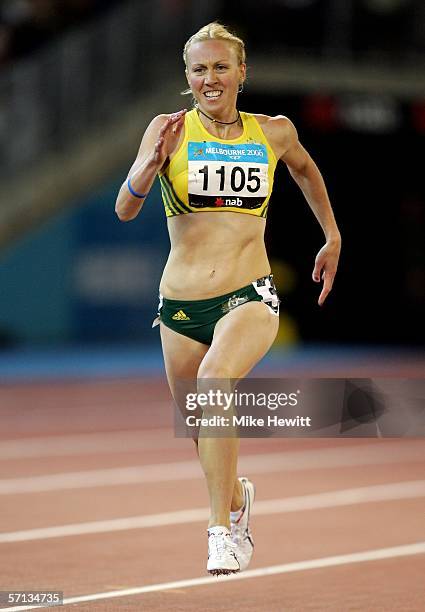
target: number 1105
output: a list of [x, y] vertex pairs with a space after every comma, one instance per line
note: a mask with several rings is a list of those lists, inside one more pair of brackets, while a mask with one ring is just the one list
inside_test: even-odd
[[[247, 174], [243, 167], [237, 166], [233, 166], [230, 175], [230, 185], [233, 192], [240, 192], [246, 187], [249, 192], [254, 193], [258, 191], [261, 185], [260, 178], [256, 173], [260, 173], [260, 168], [248, 168]], [[203, 175], [203, 190], [208, 192], [209, 178], [209, 168], [207, 164], [203, 168], [199, 169], [199, 173]], [[220, 176], [220, 180], [219, 190], [224, 192], [225, 180], [226, 167], [222, 165], [214, 172]]]

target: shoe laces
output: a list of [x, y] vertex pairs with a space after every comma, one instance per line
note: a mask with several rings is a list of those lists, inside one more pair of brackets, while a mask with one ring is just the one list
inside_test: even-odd
[[217, 534], [215, 533], [209, 533], [209, 543], [210, 547], [214, 549], [215, 554], [219, 559], [226, 555], [229, 551], [237, 548], [237, 545], [230, 539], [230, 535], [222, 532]]

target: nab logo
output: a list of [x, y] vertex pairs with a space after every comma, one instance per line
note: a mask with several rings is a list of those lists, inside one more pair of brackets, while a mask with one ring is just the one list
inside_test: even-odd
[[235, 199], [226, 199], [225, 201], [225, 205], [228, 206], [233, 206], [242, 207], [243, 203], [242, 199], [238, 198], [233, 198]]

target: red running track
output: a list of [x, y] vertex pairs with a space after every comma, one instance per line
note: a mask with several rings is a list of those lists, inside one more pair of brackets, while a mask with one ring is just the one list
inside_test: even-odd
[[1, 388], [0, 492], [1, 516], [0, 551], [1, 590], [57, 589], [65, 593], [64, 610], [235, 611], [421, 611], [425, 609], [425, 443], [420, 439], [246, 439], [241, 442], [240, 469], [254, 480], [258, 491], [252, 522], [256, 546], [250, 569], [233, 579], [207, 577], [205, 570], [206, 559], [207, 491], [191, 440], [174, 438], [172, 405], [163, 378], [146, 381], [113, 381], [15, 385]]

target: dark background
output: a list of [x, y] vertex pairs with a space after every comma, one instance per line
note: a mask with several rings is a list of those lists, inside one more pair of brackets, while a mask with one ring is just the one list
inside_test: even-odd
[[191, 103], [178, 94], [186, 87], [181, 52], [187, 37], [215, 18], [234, 29], [246, 41], [249, 77], [239, 102], [241, 110], [273, 115], [285, 114], [295, 123], [300, 138], [324, 176], [342, 237], [342, 255], [333, 291], [321, 309], [317, 304], [320, 288], [311, 279], [315, 256], [324, 241], [321, 229], [283, 164], [277, 169], [266, 234], [268, 249], [282, 301], [282, 335], [277, 344], [322, 343], [422, 347], [424, 342], [425, 268], [425, 192], [423, 173], [425, 126], [425, 4], [412, 0], [274, 0], [235, 2], [172, 0], [103, 3], [92, 0], [27, 0], [18, 3], [0, 2], [0, 194], [0, 347], [55, 345], [96, 342], [157, 345], [157, 333], [149, 328], [156, 309], [158, 284], [169, 246], [158, 186], [154, 188], [141, 215], [131, 225], [118, 222], [113, 210], [117, 191], [134, 157], [145, 127], [156, 113], [173, 111]]
[[[343, 100], [337, 96], [323, 97], [286, 96], [266, 99], [248, 94], [243, 101], [243, 108], [258, 109], [267, 114], [285, 114], [295, 122], [301, 141], [318, 165], [325, 179], [343, 240], [340, 264], [333, 291], [322, 309], [316, 307], [317, 286], [310, 281], [315, 255], [323, 243], [323, 235], [300, 191], [283, 164], [279, 164], [268, 219], [267, 237], [271, 256], [284, 259], [296, 272], [296, 283], [292, 292], [285, 296], [284, 307], [301, 322], [300, 331], [304, 338], [353, 343], [403, 343], [420, 344], [424, 341], [422, 321], [425, 303], [425, 235], [424, 186], [421, 168], [425, 137], [415, 131], [413, 109], [408, 105], [395, 101], [399, 121], [390, 131], [382, 133], [365, 133], [344, 126], [334, 110]], [[331, 122], [328, 115], [315, 115], [312, 107], [317, 105], [335, 115]]]

